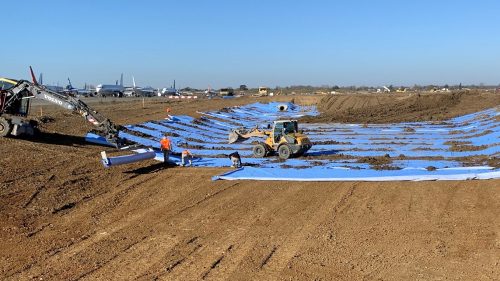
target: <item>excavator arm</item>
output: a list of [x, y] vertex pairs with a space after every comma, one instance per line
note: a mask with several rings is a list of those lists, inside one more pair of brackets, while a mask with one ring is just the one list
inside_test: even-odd
[[16, 99], [17, 100], [28, 98], [35, 98], [44, 100], [61, 107], [72, 111], [77, 114], [82, 116], [96, 127], [98, 132], [101, 136], [105, 137], [107, 141], [118, 147], [122, 145], [118, 135], [120, 127], [115, 125], [108, 119], [104, 117], [90, 107], [78, 98], [70, 95], [62, 94], [52, 91], [37, 83], [35, 79], [33, 83], [25, 80], [21, 80], [13, 87], [7, 90], [7, 98], [3, 107], [7, 108], [11, 105], [15, 104]]

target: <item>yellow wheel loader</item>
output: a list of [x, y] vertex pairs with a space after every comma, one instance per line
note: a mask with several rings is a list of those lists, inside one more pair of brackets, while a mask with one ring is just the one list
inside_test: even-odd
[[272, 128], [269, 127], [267, 131], [258, 129], [257, 127], [249, 130], [242, 128], [232, 130], [229, 136], [229, 143], [234, 143], [243, 141], [251, 137], [266, 137], [266, 141], [255, 144], [253, 148], [253, 155], [258, 158], [266, 157], [272, 154], [278, 154], [279, 158], [283, 159], [287, 159], [291, 157], [297, 157], [302, 155], [310, 149], [312, 145], [308, 137], [299, 130], [297, 120], [279, 120], [273, 122]]

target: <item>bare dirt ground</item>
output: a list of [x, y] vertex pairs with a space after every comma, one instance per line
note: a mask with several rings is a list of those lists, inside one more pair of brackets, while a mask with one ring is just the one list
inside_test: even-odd
[[[211, 177], [228, 169], [164, 168], [154, 161], [104, 169], [98, 161], [101, 147], [85, 143], [82, 137], [91, 127], [78, 117], [48, 106], [43, 106], [43, 113], [55, 119], [43, 125], [43, 135], [36, 140], [0, 139], [1, 166], [0, 177], [0, 280], [115, 280], [128, 279], [151, 280], [371, 280], [500, 280], [500, 180], [487, 181], [344, 183], [229, 181], [211, 181]], [[147, 100], [144, 109], [140, 100], [92, 101], [91, 105], [120, 125], [165, 117], [165, 107], [170, 107], [173, 114], [195, 114], [197, 110], [209, 110], [258, 100], [247, 98], [230, 100], [204, 100], [167, 103], [158, 99]], [[317, 97], [294, 98], [298, 102], [313, 103], [319, 101]], [[40, 107], [34, 107], [33, 114], [39, 114]]]
[[500, 105], [500, 94], [492, 92], [468, 91], [461, 92], [437, 93], [403, 93], [351, 95], [353, 94], [333, 95], [327, 96], [320, 101], [318, 107], [321, 113], [319, 117], [310, 117], [304, 118], [304, 121], [311, 122], [338, 122], [371, 123], [407, 122], [428, 121], [440, 121], [449, 119], [458, 116], [473, 113]]

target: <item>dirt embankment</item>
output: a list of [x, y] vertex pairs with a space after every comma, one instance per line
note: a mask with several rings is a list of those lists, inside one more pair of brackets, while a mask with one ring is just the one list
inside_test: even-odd
[[318, 108], [321, 114], [317, 117], [307, 117], [302, 120], [305, 122], [337, 122], [370, 123], [406, 122], [423, 121], [439, 121], [449, 119], [454, 117], [479, 111], [500, 105], [500, 94], [485, 92], [474, 92], [435, 93], [387, 94], [347, 95], [333, 95], [324, 97], [318, 104]]

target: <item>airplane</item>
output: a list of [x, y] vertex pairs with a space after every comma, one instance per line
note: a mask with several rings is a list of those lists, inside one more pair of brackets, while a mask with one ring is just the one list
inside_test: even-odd
[[83, 89], [78, 89], [73, 87], [71, 82], [69, 77], [68, 80], [69, 83], [64, 91], [66, 93], [71, 93], [73, 94], [85, 96], [85, 97], [92, 96], [94, 92], [90, 89], [88, 89], [86, 82], [85, 85]]
[[154, 95], [156, 91], [157, 90], [151, 87], [140, 87], [136, 86], [135, 79], [132, 75], [133, 85], [133, 87], [126, 87], [125, 92], [124, 90], [124, 95], [129, 96], [145, 96], [150, 97]]
[[176, 89], [175, 85], [175, 81], [174, 79], [173, 87], [167, 88], [160, 89], [162, 90], [158, 92], [158, 96], [173, 96], [171, 95], [179, 96], [180, 94], [178, 90]]
[[208, 86], [207, 90], [204, 91], [204, 95], [205, 93], [207, 97], [212, 97], [217, 95], [219, 93], [213, 89], [212, 90], [210, 86]]
[[58, 92], [59, 93], [63, 93], [64, 89], [62, 86], [48, 85], [43, 84], [43, 73], [40, 73], [39, 78], [39, 84], [52, 91]]
[[100, 96], [104, 97], [108, 96], [123, 97], [124, 91], [125, 91], [125, 87], [123, 85], [123, 74], [122, 72], [120, 80], [120, 84], [119, 85], [117, 80], [115, 85], [105, 84], [101, 84], [97, 85], [95, 93], [96, 96]]

